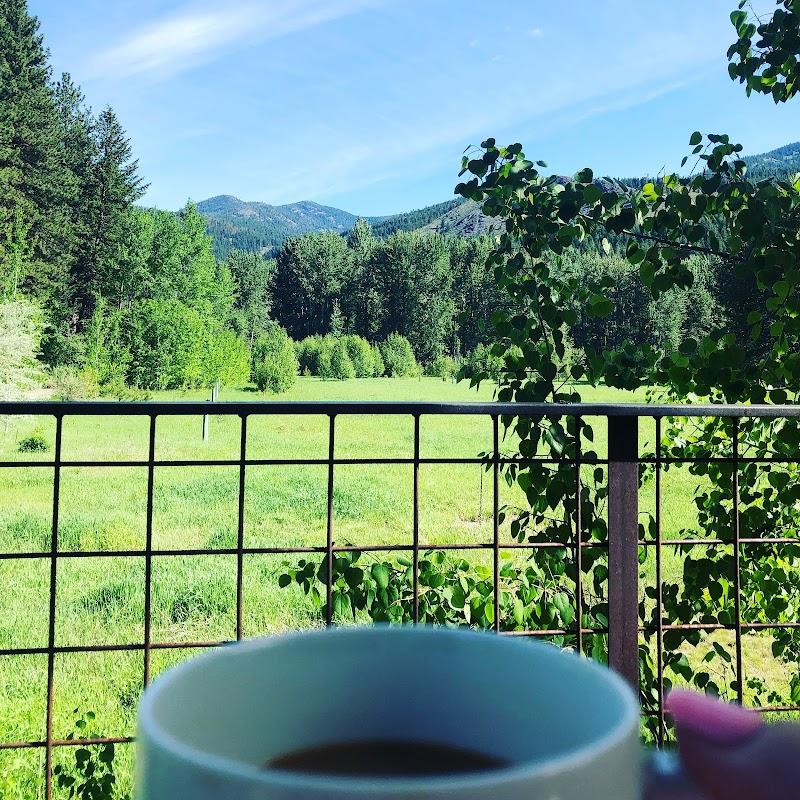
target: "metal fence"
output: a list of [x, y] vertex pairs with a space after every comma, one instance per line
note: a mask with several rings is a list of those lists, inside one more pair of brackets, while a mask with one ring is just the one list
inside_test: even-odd
[[[153, 558], [207, 555], [236, 556], [236, 639], [243, 639], [243, 566], [245, 556], [256, 554], [317, 554], [330, 564], [336, 553], [354, 550], [408, 552], [413, 560], [414, 619], [418, 619], [420, 553], [429, 550], [481, 550], [493, 554], [494, 628], [500, 633], [498, 582], [501, 550], [564, 546], [564, 542], [505, 542], [500, 540], [500, 476], [504, 464], [520, 463], [519, 457], [504, 457], [501, 452], [501, 419], [507, 417], [572, 418], [606, 417], [608, 426], [608, 458], [583, 459], [579, 450], [573, 460], [538, 458], [534, 460], [574, 467], [576, 499], [581, 495], [581, 465], [600, 465], [608, 469], [608, 540], [593, 541], [581, 530], [580, 505], [577, 501], [577, 527], [570, 545], [577, 568], [576, 604], [581, 604], [581, 556], [587, 547], [608, 549], [608, 628], [583, 628], [581, 608], [576, 609], [574, 627], [513, 632], [533, 636], [570, 635], [581, 652], [586, 635], [608, 634], [609, 663], [635, 687], [639, 681], [639, 633], [656, 635], [659, 739], [663, 737], [663, 636], [667, 630], [733, 630], [736, 644], [735, 666], [740, 700], [742, 689], [742, 635], [746, 630], [800, 626], [795, 624], [744, 623], [740, 605], [740, 554], [743, 547], [794, 541], [776, 537], [744, 538], [740, 535], [738, 472], [742, 459], [737, 444], [739, 418], [800, 416], [800, 406], [668, 406], [617, 404], [548, 405], [517, 403], [342, 402], [12, 402], [0, 403], [0, 417], [14, 415], [48, 416], [55, 419], [55, 443], [53, 460], [0, 460], [0, 468], [53, 470], [52, 530], [49, 550], [38, 552], [2, 552], [0, 559], [38, 559], [49, 562], [49, 606], [47, 647], [0, 649], [0, 658], [39, 654], [47, 657], [47, 689], [42, 701], [46, 716], [46, 737], [37, 741], [0, 742], [0, 749], [45, 748], [46, 798], [51, 798], [53, 748], [87, 744], [87, 740], [57, 739], [53, 736], [54, 666], [56, 654], [140, 651], [142, 658], [142, 682], [146, 687], [151, 675], [151, 654], [156, 650], [212, 647], [227, 643], [216, 641], [154, 641], [151, 632]], [[654, 423], [655, 442], [660, 442], [662, 418], [711, 416], [734, 418], [733, 454], [711, 459], [733, 465], [733, 508], [731, 541], [662, 537], [662, 471], [667, 464], [686, 463], [692, 459], [667, 458], [657, 446], [653, 456], [643, 457], [639, 451], [639, 420], [645, 417]], [[66, 559], [123, 557], [144, 560], [144, 623], [141, 642], [68, 646], [56, 644], [56, 603], [59, 566]], [[66, 550], [59, 548], [60, 470], [69, 467], [141, 467], [147, 470], [146, 536], [144, 549], [114, 550]], [[210, 549], [157, 549], [153, 547], [153, 491], [155, 468], [188, 468], [226, 465], [238, 468], [237, 547]], [[327, 467], [327, 518], [325, 546], [314, 547], [245, 547], [245, 475], [250, 466], [322, 465]], [[337, 544], [334, 508], [334, 489], [338, 465], [407, 464], [413, 468], [413, 535], [408, 543], [364, 546]], [[735, 621], [731, 624], [669, 624], [662, 618], [662, 549], [694, 544], [733, 546], [735, 563]], [[488, 469], [492, 478], [492, 540], [478, 543], [437, 544], [420, 541], [420, 466], [426, 464], [479, 464]], [[142, 416], [150, 420], [147, 460], [85, 461], [66, 460], [61, 456], [64, 417], [85, 416]], [[163, 417], [209, 415], [241, 418], [239, 458], [224, 460], [162, 460], [156, 458], [157, 421]], [[319, 415], [328, 419], [328, 453], [322, 458], [258, 459], [248, 457], [248, 419], [263, 415]], [[348, 415], [404, 416], [413, 419], [413, 452], [402, 458], [341, 458], [336, 455], [336, 419]], [[450, 458], [423, 457], [420, 452], [420, 428], [433, 415], [477, 415], [491, 419], [493, 447], [488, 457]], [[655, 548], [657, 625], [639, 625], [639, 547]], [[639, 540], [639, 469], [645, 463], [655, 472], [655, 536]], [[327, 624], [332, 624], [331, 601], [333, 570], [327, 570]], [[128, 736], [88, 740], [95, 743], [133, 741]], [[800, 708], [786, 706], [776, 710], [796, 711]]]

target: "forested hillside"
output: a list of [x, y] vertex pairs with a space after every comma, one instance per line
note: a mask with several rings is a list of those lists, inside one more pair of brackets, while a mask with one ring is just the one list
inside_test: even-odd
[[358, 217], [345, 211], [308, 201], [278, 206], [257, 202], [245, 202], [229, 195], [222, 195], [199, 202], [197, 207], [206, 220], [208, 232], [213, 238], [215, 256], [224, 259], [233, 248], [269, 254], [289, 237], [320, 230], [349, 231]]
[[[237, 198], [225, 195], [200, 202], [197, 207], [206, 219], [216, 255], [223, 258], [233, 249], [258, 252], [264, 255], [272, 255], [288, 237], [303, 233], [327, 230], [346, 232], [351, 229], [357, 217], [345, 211], [305, 201], [281, 206], [271, 206], [265, 203], [243, 202]], [[367, 217], [377, 238], [401, 231], [423, 230], [458, 236], [477, 236], [491, 233], [497, 229], [497, 222], [485, 217], [475, 202], [456, 198], [441, 203], [382, 218]], [[800, 143], [793, 143], [766, 153], [745, 158], [753, 178], [783, 177], [800, 171]], [[650, 177], [618, 178], [623, 185], [640, 189]]]
[[768, 177], [784, 178], [800, 171], [800, 142], [795, 142], [765, 153], [744, 158], [748, 165], [749, 172], [751, 177], [758, 180]]
[[456, 198], [438, 204], [390, 216], [373, 223], [373, 229], [374, 235], [381, 237], [402, 231], [416, 230], [422, 228], [439, 219], [452, 210], [465, 202], [462, 198]]

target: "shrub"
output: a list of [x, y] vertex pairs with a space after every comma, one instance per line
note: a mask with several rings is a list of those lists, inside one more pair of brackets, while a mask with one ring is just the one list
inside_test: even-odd
[[330, 352], [330, 377], [337, 380], [345, 380], [354, 378], [356, 374], [353, 363], [349, 355], [346, 339], [344, 338], [335, 339]]
[[130, 360], [129, 354], [122, 343], [122, 327], [125, 321], [125, 314], [119, 310], [109, 311], [106, 301], [101, 297], [97, 301], [91, 318], [79, 338], [83, 353], [81, 363], [84, 370], [98, 386], [101, 395], [121, 395], [125, 392], [126, 375]]
[[247, 382], [250, 372], [250, 356], [245, 341], [232, 330], [221, 328], [213, 328], [208, 331], [206, 342], [206, 355], [203, 361], [203, 377], [205, 385], [212, 385], [218, 378], [222, 385], [233, 385]]
[[371, 377], [374, 373], [374, 359], [372, 349], [369, 343], [362, 337], [355, 335], [347, 335], [345, 339], [348, 354], [353, 365], [355, 377], [360, 378]]
[[258, 338], [253, 348], [253, 376], [256, 384], [260, 391], [269, 391], [275, 393], [285, 392], [293, 386], [296, 380], [298, 372], [298, 363], [294, 344], [284, 329], [276, 324]]
[[489, 379], [495, 382], [499, 380], [502, 374], [504, 363], [502, 358], [493, 354], [489, 346], [482, 344], [478, 344], [472, 352], [465, 359], [459, 374], [463, 376], [469, 377], [474, 380], [479, 376], [483, 379]]
[[455, 360], [448, 356], [444, 355], [438, 357], [428, 364], [425, 369], [425, 374], [429, 376], [438, 377], [445, 381], [453, 378], [457, 370], [458, 366]]
[[223, 383], [239, 383], [247, 380], [249, 373], [249, 358], [246, 345], [240, 337], [217, 322], [210, 321], [193, 309], [176, 300], [144, 300], [133, 304], [120, 323], [119, 341], [110, 349], [115, 358], [127, 357], [126, 379], [131, 385], [145, 389], [185, 389], [211, 385], [218, 379]]
[[30, 435], [19, 440], [17, 444], [17, 451], [22, 453], [45, 452], [50, 451], [50, 444], [45, 438], [41, 429], [37, 428]]
[[383, 359], [386, 374], [393, 377], [407, 377], [419, 375], [419, 368], [410, 344], [407, 338], [399, 334], [394, 333], [389, 335], [385, 341], [380, 345], [381, 354]]
[[30, 390], [39, 387], [41, 378], [41, 365], [37, 360], [41, 335], [41, 311], [36, 305], [27, 301], [12, 301], [0, 302], [0, 399], [12, 399], [23, 396]]
[[52, 391], [55, 399], [64, 401], [88, 399], [95, 397], [99, 394], [96, 376], [92, 370], [80, 370], [70, 366], [57, 366], [52, 369], [47, 380], [47, 385]]
[[376, 344], [371, 345], [373, 364], [373, 376], [378, 377], [384, 376], [385, 372], [385, 367], [379, 346]]
[[318, 375], [319, 371], [320, 352], [322, 344], [322, 337], [315, 335], [306, 338], [296, 344], [295, 347], [298, 361], [299, 369], [303, 374]]
[[[355, 551], [337, 554], [332, 571], [332, 612], [338, 622], [352, 621], [365, 612], [372, 622], [410, 623], [414, 618], [414, 585], [412, 560], [404, 555], [384, 560]], [[491, 628], [495, 622], [492, 569], [487, 566], [473, 563], [445, 551], [431, 550], [419, 553], [419, 585], [424, 588], [419, 597], [419, 620], [423, 623]], [[557, 625], [568, 629], [574, 622], [574, 608], [565, 592], [554, 582], [543, 586], [541, 572], [533, 560], [520, 563], [505, 559], [500, 568], [503, 590], [499, 606], [501, 631], [516, 631]], [[285, 563], [277, 583], [282, 589], [297, 584], [311, 599], [315, 610], [321, 619], [326, 619], [327, 556], [318, 561], [302, 559], [293, 564]], [[567, 640], [561, 636], [555, 638], [555, 644], [562, 644]]]
[[331, 359], [334, 342], [334, 338], [328, 335], [319, 338], [319, 344], [317, 356], [317, 370], [316, 374], [323, 379], [330, 379], [334, 377], [332, 369]]

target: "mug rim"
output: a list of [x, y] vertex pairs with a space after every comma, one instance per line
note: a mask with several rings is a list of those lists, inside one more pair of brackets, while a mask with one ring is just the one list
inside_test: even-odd
[[[633, 691], [618, 674], [585, 657], [559, 649], [552, 645], [536, 641], [524, 643], [490, 632], [415, 624], [399, 626], [380, 624], [368, 626], [352, 626], [289, 632], [250, 639], [226, 645], [175, 665], [157, 677], [144, 693], [139, 705], [137, 725], [137, 742], [143, 739], [203, 772], [230, 777], [256, 785], [296, 789], [305, 787], [315, 791], [325, 790], [357, 796], [378, 791], [387, 794], [439, 789], [458, 790], [489, 788], [536, 778], [545, 778], [581, 767], [621, 745], [638, 723], [639, 709]], [[323, 637], [368, 637], [389, 634], [463, 639], [471, 637], [482, 642], [494, 641], [493, 646], [556, 650], [565, 658], [579, 658], [583, 667], [611, 684], [619, 699], [621, 713], [604, 734], [584, 744], [554, 756], [526, 759], [509, 766], [467, 774], [414, 777], [358, 777], [309, 774], [255, 765], [190, 745], [165, 730], [156, 720], [155, 712], [160, 696], [189, 672], [202, 668], [205, 661], [231, 657], [231, 651], [266, 651], [292, 642]]]

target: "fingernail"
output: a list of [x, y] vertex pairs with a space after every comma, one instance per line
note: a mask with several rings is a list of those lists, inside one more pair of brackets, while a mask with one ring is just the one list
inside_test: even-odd
[[701, 694], [687, 690], [675, 689], [668, 694], [665, 703], [665, 711], [672, 716], [681, 732], [689, 732], [718, 744], [728, 744], [746, 739], [763, 725], [761, 717], [757, 712]]

